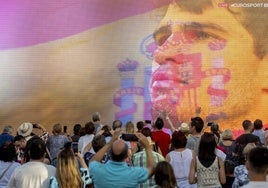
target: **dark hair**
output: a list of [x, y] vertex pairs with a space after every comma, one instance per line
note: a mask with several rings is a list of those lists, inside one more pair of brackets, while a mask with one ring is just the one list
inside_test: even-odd
[[104, 125], [101, 130], [105, 131], [101, 134], [105, 136], [106, 137], [110, 137], [108, 136], [112, 137], [112, 133], [110, 132], [110, 128], [111, 129], [109, 125]]
[[164, 161], [160, 161], [162, 162], [158, 162], [154, 171], [154, 177], [156, 184], [162, 187], [163, 188], [172, 188], [176, 187], [176, 180], [172, 166], [168, 162]]
[[155, 122], [155, 127], [160, 130], [161, 129], [164, 127], [164, 122], [162, 118], [158, 117]]
[[88, 134], [93, 134], [95, 129], [94, 123], [92, 122], [87, 122], [85, 125], [85, 133]]
[[20, 141], [26, 140], [24, 139], [26, 138], [21, 135], [16, 135], [14, 138], [13, 142]]
[[244, 130], [247, 130], [251, 127], [252, 123], [250, 120], [244, 120], [242, 124]]
[[144, 126], [144, 122], [142, 121], [138, 121], [140, 122], [137, 122], [136, 126], [138, 130], [142, 130]]
[[105, 137], [104, 135], [98, 135], [94, 136], [94, 137], [92, 141], [92, 146], [95, 152], [97, 152], [106, 144]]
[[79, 124], [75, 124], [73, 128], [73, 132], [75, 135], [79, 135], [79, 132], [82, 126]]
[[115, 128], [121, 128], [122, 126], [122, 122], [119, 120], [114, 120], [112, 125], [112, 129], [115, 130], [117, 129]]
[[256, 147], [252, 149], [251, 149], [247, 157], [248, 162], [249, 160], [250, 169], [256, 173], [261, 174], [267, 173], [268, 165], [268, 148], [266, 147]]
[[146, 127], [142, 129], [141, 133], [146, 137], [151, 137], [152, 136], [150, 128]]
[[10, 162], [15, 160], [16, 156], [16, 149], [13, 143], [9, 141], [10, 142], [6, 142], [1, 148], [0, 146], [0, 160], [6, 162]]
[[258, 119], [257, 118], [254, 122], [254, 129], [258, 129], [256, 130], [261, 129], [263, 128], [263, 125], [262, 120]]
[[202, 131], [204, 126], [204, 122], [202, 118], [198, 117], [193, 117], [195, 118], [191, 118], [191, 123], [189, 124], [193, 127], [195, 127], [196, 132], [201, 133], [201, 131]]
[[46, 152], [46, 147], [45, 143], [42, 139], [37, 136], [32, 137], [31, 139], [27, 141], [26, 147], [28, 150], [30, 159], [38, 160], [44, 157], [44, 156]]
[[112, 161], [118, 162], [122, 162], [123, 161], [127, 158], [128, 154], [128, 147], [126, 143], [125, 142], [125, 146], [121, 153], [117, 155], [118, 154], [114, 154], [113, 150], [113, 146], [112, 149], [110, 151], [110, 156]]
[[216, 142], [215, 137], [213, 133], [209, 133], [205, 132], [201, 137], [200, 141], [199, 146], [198, 158], [201, 160], [207, 161], [211, 161], [215, 159], [216, 155], [215, 152], [216, 146]]
[[172, 135], [171, 144], [172, 142], [173, 147], [177, 149], [179, 148], [183, 148], [185, 147], [187, 143], [187, 139], [184, 133], [180, 131], [175, 131]]

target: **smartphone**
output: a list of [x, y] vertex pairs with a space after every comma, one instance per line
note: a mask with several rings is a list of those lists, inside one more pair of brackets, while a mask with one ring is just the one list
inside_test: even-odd
[[209, 122], [208, 121], [207, 126], [212, 126], [213, 122]]
[[125, 141], [138, 141], [138, 139], [136, 135], [134, 134], [122, 134], [122, 137], [121, 138]]
[[64, 126], [64, 133], [67, 133], [67, 126]]

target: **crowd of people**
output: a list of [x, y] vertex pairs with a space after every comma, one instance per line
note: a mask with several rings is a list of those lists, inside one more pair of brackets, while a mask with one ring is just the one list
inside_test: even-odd
[[[234, 138], [231, 130], [227, 129], [222, 131], [216, 122], [205, 123], [200, 116], [192, 117], [189, 123], [184, 123], [179, 127], [174, 127], [170, 121], [170, 133], [164, 130], [164, 119], [170, 118], [165, 115], [158, 117], [150, 126], [143, 121], [134, 122], [129, 121], [124, 125], [120, 120], [116, 120], [110, 125], [103, 125], [99, 113], [94, 113], [91, 120], [83, 126], [79, 124], [73, 125], [73, 135], [67, 135], [59, 123], [54, 125], [51, 134], [41, 124], [23, 123], [15, 133], [12, 126], [5, 126], [0, 137], [0, 188], [5, 187], [16, 188], [23, 187], [33, 188], [42, 187], [60, 188], [77, 187], [110, 187], [114, 186], [121, 187], [156, 187], [169, 188], [178, 187], [182, 188], [211, 187], [237, 188], [242, 186], [249, 187], [268, 187], [268, 131], [263, 126], [262, 121], [258, 119], [253, 122], [245, 119], [242, 123], [244, 133]], [[40, 134], [34, 133], [33, 128], [39, 129]]]

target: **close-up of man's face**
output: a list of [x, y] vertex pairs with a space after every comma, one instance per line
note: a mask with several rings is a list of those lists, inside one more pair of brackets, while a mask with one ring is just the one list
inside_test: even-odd
[[[256, 104], [260, 103], [261, 86], [260, 81], [262, 78], [259, 72], [262, 66], [262, 60], [254, 54], [254, 42], [253, 38], [247, 30], [242, 26], [228, 9], [210, 6], [205, 9], [202, 14], [198, 14], [181, 9], [176, 3], [172, 3], [168, 8], [165, 16], [161, 22], [159, 28], [154, 35], [158, 48], [154, 53], [153, 72], [150, 86], [151, 90], [153, 116], [157, 116], [162, 112], [167, 112], [174, 122], [188, 122], [190, 118], [195, 115], [195, 111], [199, 106], [202, 109], [201, 116], [204, 115], [204, 119], [208, 121], [219, 121], [225, 126], [224, 122], [228, 122], [229, 127], [240, 125], [241, 120], [251, 114], [254, 117], [251, 113]], [[234, 122], [239, 119], [239, 124], [233, 125], [229, 122]]]

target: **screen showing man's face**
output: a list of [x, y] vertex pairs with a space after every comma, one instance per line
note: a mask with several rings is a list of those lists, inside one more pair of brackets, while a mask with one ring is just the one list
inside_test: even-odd
[[264, 119], [265, 111], [262, 115], [253, 110], [260, 102], [261, 87], [259, 73], [260, 60], [254, 53], [253, 37], [242, 26], [227, 9], [211, 7], [207, 9], [201, 14], [192, 13], [182, 10], [175, 3], [170, 5], [165, 16], [161, 22], [159, 29], [155, 33], [155, 37], [158, 47], [154, 54], [154, 64], [151, 85], [151, 91], [153, 116], [157, 116], [163, 112], [167, 113], [172, 118], [173, 122], [188, 122], [190, 118], [195, 115], [195, 110], [200, 107], [202, 108], [201, 114], [205, 115], [207, 121], [219, 121], [223, 127], [237, 127], [246, 118], [257, 118], [260, 114]]

